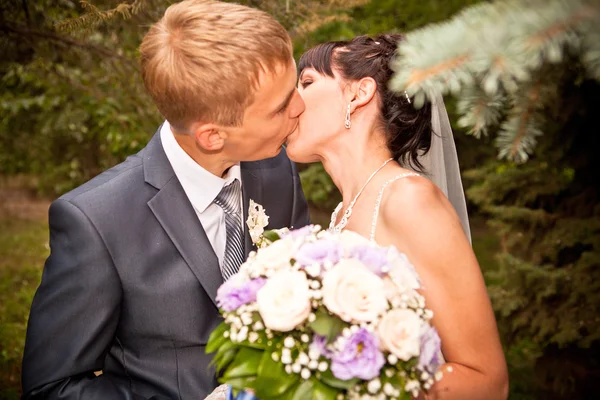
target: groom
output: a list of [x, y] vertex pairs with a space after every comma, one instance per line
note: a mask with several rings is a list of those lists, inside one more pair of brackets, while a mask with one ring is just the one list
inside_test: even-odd
[[145, 85], [166, 120], [144, 150], [55, 201], [49, 211], [51, 255], [46, 262], [41, 283], [31, 309], [23, 363], [24, 399], [203, 399], [217, 384], [205, 347], [210, 334], [220, 321], [215, 298], [218, 286], [237, 269], [252, 247], [245, 223], [250, 198], [263, 205], [270, 217], [270, 228], [305, 225], [309, 222], [307, 206], [295, 168], [281, 148], [288, 135], [293, 131], [305, 106], [296, 90], [296, 71], [290, 39], [282, 26], [261, 11], [229, 3], [189, 0], [170, 6], [161, 20], [150, 28], [141, 45], [141, 66]]

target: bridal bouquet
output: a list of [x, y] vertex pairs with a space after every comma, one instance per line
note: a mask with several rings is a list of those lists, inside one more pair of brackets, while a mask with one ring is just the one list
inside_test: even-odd
[[406, 256], [392, 247], [385, 248], [374, 244], [356, 233], [347, 231], [337, 234], [322, 230], [317, 225], [296, 229], [264, 232], [261, 248], [251, 254], [238, 273], [225, 282], [218, 290], [217, 301], [225, 320], [212, 334], [206, 352], [215, 353], [214, 362], [221, 373], [220, 380], [230, 385], [235, 393], [251, 389], [260, 400], [276, 399], [409, 399], [422, 391], [426, 391], [442, 376], [438, 369], [442, 362], [438, 333], [430, 324], [432, 312], [425, 308], [424, 298], [417, 291], [420, 287], [419, 278]]

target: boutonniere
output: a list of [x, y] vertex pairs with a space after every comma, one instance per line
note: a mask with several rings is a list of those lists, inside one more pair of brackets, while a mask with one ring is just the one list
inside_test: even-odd
[[249, 205], [248, 216], [246, 223], [248, 227], [252, 242], [259, 248], [265, 247], [270, 243], [264, 236], [264, 228], [268, 225], [269, 217], [266, 213], [263, 206], [250, 199]]

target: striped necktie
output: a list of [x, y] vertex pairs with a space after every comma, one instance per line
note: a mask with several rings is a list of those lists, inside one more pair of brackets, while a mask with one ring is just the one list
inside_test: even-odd
[[234, 274], [238, 272], [240, 266], [244, 260], [244, 249], [241, 207], [241, 192], [239, 180], [236, 179], [228, 185], [223, 188], [214, 201], [214, 203], [221, 207], [224, 211], [226, 230], [226, 244], [223, 262], [221, 267], [221, 271], [225, 281]]

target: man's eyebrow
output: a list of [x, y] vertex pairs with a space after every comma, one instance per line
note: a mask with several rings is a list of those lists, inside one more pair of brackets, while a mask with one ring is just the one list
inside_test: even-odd
[[289, 104], [296, 90], [296, 88], [294, 87], [287, 96], [284, 102], [277, 108], [271, 113], [274, 114], [275, 114], [286, 108]]

